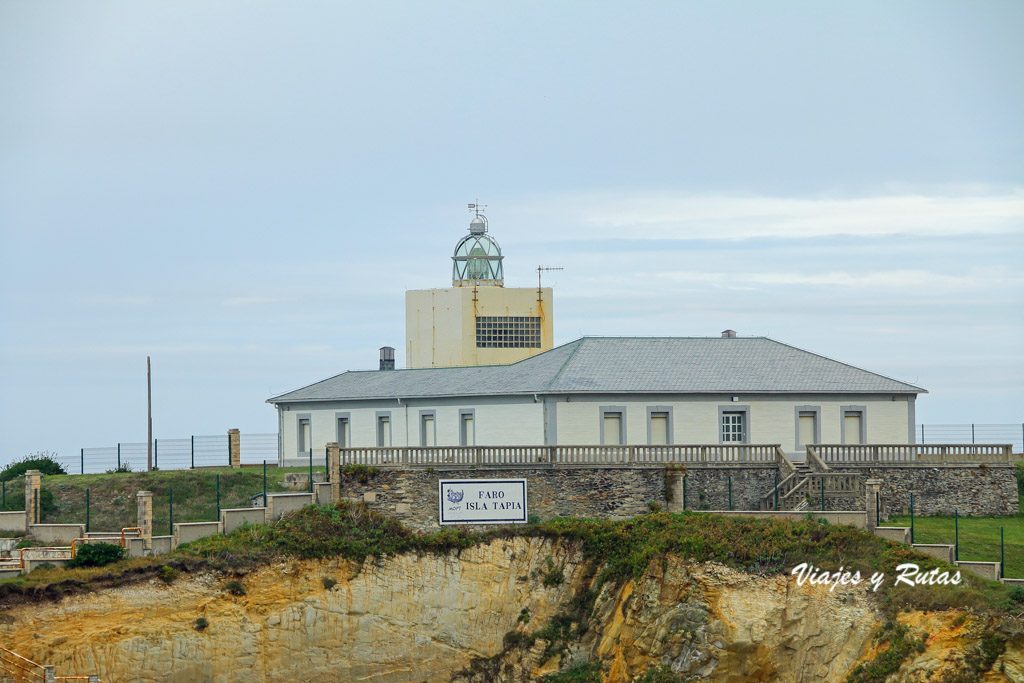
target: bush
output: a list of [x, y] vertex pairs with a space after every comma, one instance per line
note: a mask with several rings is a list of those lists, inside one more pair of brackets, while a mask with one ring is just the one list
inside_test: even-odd
[[171, 584], [178, 576], [178, 571], [170, 566], [165, 565], [160, 568], [158, 575], [161, 581], [162, 581], [166, 584]]
[[68, 474], [63, 466], [56, 461], [56, 454], [46, 451], [41, 451], [24, 457], [9, 464], [0, 472], [0, 481], [9, 481], [24, 474], [29, 470], [38, 470], [44, 475], [55, 475]]
[[246, 589], [240, 580], [229, 580], [224, 586], [225, 590], [235, 596], [242, 596], [246, 595]]
[[337, 583], [335, 579], [326, 576], [322, 577], [322, 586], [327, 590], [331, 590]]
[[124, 549], [117, 545], [106, 543], [97, 543], [93, 544], [86, 544], [77, 549], [75, 556], [64, 565], [69, 568], [92, 567], [101, 567], [123, 559]]
[[1017, 483], [1018, 492], [1020, 495], [1024, 495], [1024, 461], [1015, 463], [1015, 471]]
[[197, 631], [201, 632], [206, 629], [209, 625], [208, 620], [203, 617], [200, 617], [194, 620], [193, 628]]
[[579, 663], [561, 672], [549, 675], [543, 678], [544, 683], [601, 683], [602, 679], [601, 669], [599, 663]]
[[109, 469], [105, 471], [105, 474], [127, 473], [131, 473], [132, 469], [130, 463], [126, 462], [123, 462], [115, 468]]

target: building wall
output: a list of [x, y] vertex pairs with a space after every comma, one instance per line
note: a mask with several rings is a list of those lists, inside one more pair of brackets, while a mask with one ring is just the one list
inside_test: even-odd
[[[542, 300], [538, 306], [537, 289], [481, 286], [406, 291], [406, 367], [413, 368], [508, 364], [533, 356], [553, 348], [552, 289], [542, 288]], [[540, 348], [480, 348], [476, 346], [476, 316], [535, 316], [540, 318], [541, 335]]]
[[301, 457], [297, 452], [298, 438], [298, 418], [308, 416], [311, 420], [311, 436], [314, 460], [323, 458], [326, 444], [337, 440], [337, 413], [348, 413], [351, 447], [377, 447], [377, 416], [382, 412], [390, 412], [391, 446], [420, 446], [420, 410], [435, 411], [436, 445], [459, 445], [460, 411], [469, 409], [474, 411], [475, 445], [536, 445], [544, 443], [544, 405], [530, 397], [483, 397], [461, 399], [412, 399], [399, 401], [395, 399], [367, 401], [333, 402], [298, 404], [280, 407], [282, 455], [285, 461]]
[[864, 409], [866, 432], [865, 443], [907, 443], [913, 440], [912, 417], [913, 397], [886, 395], [739, 395], [735, 402], [727, 395], [714, 396], [648, 395], [641, 397], [626, 395], [584, 396], [574, 395], [549, 399], [549, 412], [553, 412], [558, 444], [601, 444], [601, 408], [625, 408], [626, 444], [648, 444], [648, 407], [667, 407], [671, 415], [672, 442], [678, 444], [720, 443], [720, 410], [747, 410], [748, 443], [779, 443], [787, 453], [803, 455], [803, 448], [797, 448], [797, 407], [819, 409], [819, 443], [842, 443], [842, 411], [844, 407], [856, 406]]

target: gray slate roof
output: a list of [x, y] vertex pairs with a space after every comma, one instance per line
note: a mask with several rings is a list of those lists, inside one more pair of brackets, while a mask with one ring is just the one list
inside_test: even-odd
[[386, 371], [350, 371], [269, 399], [268, 403], [277, 403], [388, 398], [447, 397], [513, 394], [630, 393], [927, 393], [923, 389], [766, 338], [678, 337], [652, 338], [630, 337], [585, 337], [511, 365], [410, 369]]

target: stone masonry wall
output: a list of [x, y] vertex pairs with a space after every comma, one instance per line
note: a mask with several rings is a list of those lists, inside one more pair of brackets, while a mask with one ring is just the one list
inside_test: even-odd
[[971, 465], [855, 466], [830, 463], [831, 470], [839, 472], [856, 472], [868, 477], [881, 478], [880, 500], [882, 515], [910, 512], [910, 492], [914, 493], [915, 515], [951, 515], [955, 509], [960, 515], [973, 516], [1013, 515], [1019, 511], [1017, 488], [1013, 467], [1006, 465]]
[[[547, 519], [560, 516], [574, 516], [601, 519], [621, 519], [647, 513], [651, 502], [666, 506], [665, 467], [592, 467], [512, 468], [413, 468], [401, 470], [383, 469], [361, 481], [358, 476], [343, 475], [341, 481], [341, 497], [365, 502], [369, 508], [396, 518], [408, 526], [421, 530], [436, 530], [440, 528], [438, 521], [438, 479], [494, 479], [523, 478], [527, 479], [528, 515]], [[486, 529], [488, 525], [471, 525], [475, 530]]]
[[777, 465], [772, 465], [714, 467], [689, 467], [684, 471], [674, 471], [669, 474], [676, 479], [676, 485], [672, 487], [673, 497], [669, 504], [669, 510], [676, 511], [683, 509], [682, 495], [683, 489], [681, 479], [684, 475], [686, 479], [686, 491], [685, 510], [729, 510], [729, 488], [731, 483], [733, 510], [759, 510], [761, 497], [768, 494], [774, 488], [777, 469]]

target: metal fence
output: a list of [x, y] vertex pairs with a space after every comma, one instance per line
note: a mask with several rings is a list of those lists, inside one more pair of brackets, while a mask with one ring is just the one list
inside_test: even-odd
[[[218, 435], [195, 435], [185, 438], [153, 439], [153, 466], [160, 469], [176, 470], [200, 467], [230, 466], [230, 446], [228, 434]], [[57, 459], [69, 473], [100, 473], [126, 466], [133, 471], [145, 471], [147, 467], [147, 442], [122, 443], [111, 446], [84, 448], [77, 454], [69, 456], [59, 456]], [[240, 435], [240, 459], [242, 464], [276, 463], [278, 458], [278, 434], [254, 434], [244, 433]]]
[[915, 428], [917, 442], [923, 444], [960, 444], [987, 443], [1012, 444], [1014, 453], [1024, 452], [1024, 423], [1010, 424], [970, 424], [917, 424]]

